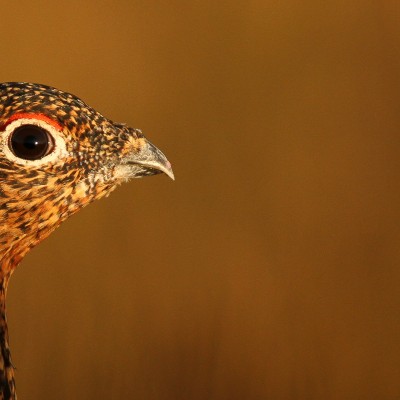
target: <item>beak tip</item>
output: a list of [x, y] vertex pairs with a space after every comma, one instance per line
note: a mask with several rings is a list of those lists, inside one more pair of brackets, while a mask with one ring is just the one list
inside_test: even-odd
[[166, 159], [165, 166], [165, 171], [164, 171], [168, 177], [170, 177], [174, 182], [175, 180], [174, 174], [173, 172], [171, 163], [167, 160]]
[[164, 171], [163, 172], [170, 178], [174, 181], [175, 181], [175, 180], [174, 174], [171, 168], [169, 168]]

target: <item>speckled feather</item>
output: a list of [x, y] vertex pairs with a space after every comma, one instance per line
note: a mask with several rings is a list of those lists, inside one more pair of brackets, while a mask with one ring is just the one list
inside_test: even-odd
[[0, 399], [15, 399], [14, 373], [9, 354], [5, 310], [5, 296], [9, 278], [15, 268], [29, 250], [46, 237], [68, 217], [92, 201], [106, 196], [121, 183], [131, 178], [164, 172], [173, 177], [171, 167], [163, 154], [146, 140], [140, 130], [131, 128], [123, 124], [117, 124], [104, 117], [75, 96], [48, 86], [28, 83], [2, 83], [0, 87], [0, 133], [14, 116], [21, 114], [41, 118], [47, 118], [58, 127], [59, 134], [65, 143], [66, 153], [63, 157], [38, 165], [17, 163], [6, 157], [3, 148], [7, 143], [2, 142], [0, 149], [0, 255], [1, 262], [0, 275]]

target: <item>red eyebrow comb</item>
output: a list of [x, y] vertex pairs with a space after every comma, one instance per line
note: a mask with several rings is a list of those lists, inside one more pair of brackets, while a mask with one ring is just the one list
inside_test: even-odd
[[57, 122], [45, 115], [40, 113], [18, 113], [13, 115], [5, 122], [5, 123], [0, 126], [0, 129], [3, 130], [11, 123], [19, 119], [33, 119], [43, 121], [49, 124], [55, 128], [56, 130], [60, 131], [62, 130], [62, 126]]

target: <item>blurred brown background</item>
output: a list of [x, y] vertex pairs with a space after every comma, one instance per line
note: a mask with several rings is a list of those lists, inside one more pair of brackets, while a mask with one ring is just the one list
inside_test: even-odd
[[400, 269], [399, 153], [400, 111], [400, 11], [398, 1], [245, 1], [227, 2], [199, 1], [24, 1], [2, 3], [1, 81], [29, 81], [45, 83], [76, 94], [111, 119], [138, 127], [167, 154], [175, 169], [176, 183], [162, 176], [132, 182], [79, 213], [27, 256], [10, 282], [8, 309], [13, 360], [17, 367], [17, 388], [21, 400], [46, 399], [240, 400], [279, 399], [400, 399]]

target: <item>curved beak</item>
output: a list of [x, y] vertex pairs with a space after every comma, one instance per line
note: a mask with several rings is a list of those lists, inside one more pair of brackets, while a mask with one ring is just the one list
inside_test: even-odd
[[138, 147], [136, 152], [126, 157], [124, 161], [130, 166], [132, 177], [137, 177], [153, 175], [161, 173], [164, 173], [174, 181], [174, 175], [171, 164], [160, 150], [145, 138], [141, 136], [140, 140], [140, 147]]

